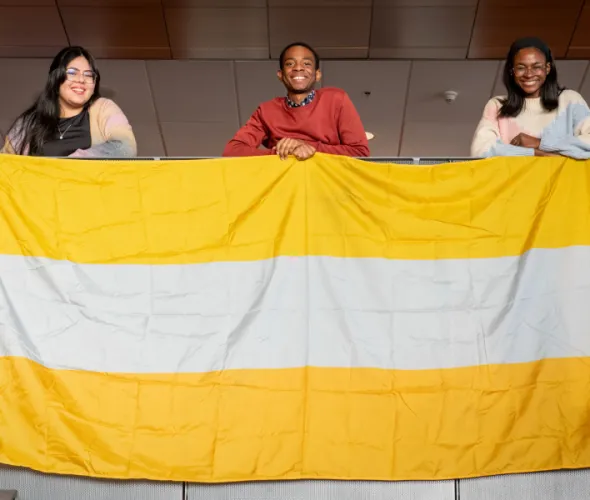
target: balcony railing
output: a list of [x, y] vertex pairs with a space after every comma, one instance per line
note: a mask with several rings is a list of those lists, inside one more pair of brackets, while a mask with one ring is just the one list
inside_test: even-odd
[[[466, 157], [369, 157], [357, 158], [364, 161], [383, 163], [410, 164], [412, 165], [425, 166], [437, 164], [472, 161], [477, 160], [480, 158]], [[139, 161], [182, 160], [192, 160], [219, 159], [220, 157], [185, 156], [175, 157], [147, 157], [125, 158], [87, 158], [91, 160], [106, 161]]]

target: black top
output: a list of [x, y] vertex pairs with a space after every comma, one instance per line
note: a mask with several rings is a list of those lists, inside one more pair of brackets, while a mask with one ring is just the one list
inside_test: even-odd
[[45, 142], [43, 149], [39, 154], [40, 156], [53, 157], [65, 157], [79, 149], [88, 149], [91, 145], [90, 124], [88, 110], [86, 109], [74, 117], [59, 119], [59, 131], [56, 131], [53, 139]]

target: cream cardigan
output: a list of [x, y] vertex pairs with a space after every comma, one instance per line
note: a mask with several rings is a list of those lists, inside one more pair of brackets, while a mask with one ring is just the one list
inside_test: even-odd
[[[99, 98], [89, 107], [89, 114], [91, 141], [91, 148], [84, 150], [77, 150], [69, 156], [73, 157], [132, 157], [137, 156], [137, 144], [131, 127], [122, 110], [111, 100], [104, 98]], [[8, 134], [3, 148], [0, 153], [15, 154], [20, 139], [18, 123]]]

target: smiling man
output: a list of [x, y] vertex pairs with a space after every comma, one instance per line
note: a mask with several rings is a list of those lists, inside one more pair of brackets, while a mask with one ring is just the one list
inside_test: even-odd
[[308, 159], [317, 152], [340, 155], [364, 157], [369, 156], [368, 141], [360, 118], [348, 95], [342, 89], [332, 88], [314, 89], [315, 83], [321, 79], [320, 60], [315, 50], [305, 43], [299, 42], [288, 45], [282, 52], [280, 58], [280, 68], [276, 74], [287, 90], [287, 96], [262, 103], [247, 122], [228, 143], [222, 156], [250, 156], [276, 154], [284, 160], [291, 154], [300, 160]]

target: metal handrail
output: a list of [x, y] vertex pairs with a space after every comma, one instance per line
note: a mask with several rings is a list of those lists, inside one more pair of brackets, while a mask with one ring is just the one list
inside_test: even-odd
[[[380, 163], [410, 164], [415, 165], [429, 165], [447, 163], [464, 162], [477, 160], [482, 158], [466, 157], [359, 157], [358, 160]], [[199, 160], [220, 159], [223, 157], [203, 156], [173, 156], [167, 157], [163, 156], [161, 157], [145, 157], [123, 158], [86, 158], [84, 159], [99, 161], [158, 161]], [[64, 157], [62, 159], [72, 159], [74, 158]]]

